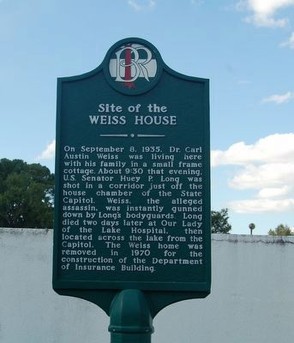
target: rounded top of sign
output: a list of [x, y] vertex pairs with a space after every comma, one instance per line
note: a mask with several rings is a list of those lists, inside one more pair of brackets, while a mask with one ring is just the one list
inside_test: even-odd
[[157, 49], [150, 43], [145, 40], [138, 38], [128, 38], [119, 41], [110, 48], [105, 58], [104, 67], [104, 73], [109, 84], [117, 91], [126, 95], [138, 95], [149, 91], [156, 85], [160, 78], [162, 71], [162, 59]]

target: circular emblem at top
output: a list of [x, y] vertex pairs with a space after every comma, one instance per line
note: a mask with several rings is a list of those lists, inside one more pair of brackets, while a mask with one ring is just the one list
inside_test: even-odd
[[160, 56], [156, 48], [147, 41], [137, 38], [129, 38], [118, 42], [111, 48], [106, 56], [106, 62], [104, 65], [104, 70], [107, 80], [114, 89], [126, 95], [135, 95], [147, 92], [156, 85], [160, 77], [162, 69]]

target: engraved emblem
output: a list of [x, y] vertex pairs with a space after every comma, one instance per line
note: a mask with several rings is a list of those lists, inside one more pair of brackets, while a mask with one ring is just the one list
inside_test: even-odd
[[134, 93], [144, 91], [148, 88], [153, 86], [153, 81], [157, 78], [158, 70], [158, 63], [153, 51], [148, 47], [142, 44], [136, 43], [128, 43], [118, 47], [112, 54], [109, 61], [109, 73], [111, 80], [115, 83], [119, 90]]

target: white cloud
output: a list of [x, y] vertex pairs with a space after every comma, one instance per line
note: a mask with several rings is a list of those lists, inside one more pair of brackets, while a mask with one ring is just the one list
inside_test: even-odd
[[239, 169], [235, 173], [229, 181], [229, 187], [239, 190], [253, 190], [256, 192], [253, 199], [248, 199], [230, 202], [229, 207], [233, 210], [241, 213], [275, 211], [288, 211], [294, 209], [294, 133], [278, 134], [270, 135], [259, 140], [253, 144], [247, 145], [243, 142], [239, 142], [232, 145], [225, 151], [218, 150], [212, 152], [212, 166], [225, 165], [239, 165]]
[[55, 154], [55, 140], [54, 140], [49, 144], [48, 144], [44, 151], [43, 150], [39, 156], [37, 156], [37, 160], [50, 160], [54, 158]]
[[284, 27], [288, 22], [288, 18], [278, 18], [280, 19], [275, 18], [277, 12], [282, 9], [294, 5], [294, 0], [243, 0], [238, 2], [237, 9], [248, 10], [252, 14], [245, 19], [248, 22], [253, 24], [257, 26], [270, 27]]
[[194, 5], [202, 5], [204, 1], [205, 0], [190, 0], [191, 4]]
[[247, 80], [239, 80], [237, 81], [238, 85], [248, 85], [252, 83], [251, 81]]
[[148, 10], [154, 8], [156, 3], [155, 0], [128, 0], [128, 5], [134, 9], [136, 11]]
[[243, 142], [238, 142], [230, 146], [226, 151], [216, 150], [213, 151], [211, 156], [212, 166], [225, 165], [247, 165], [251, 163], [261, 163], [286, 162], [290, 160], [294, 161], [294, 133], [287, 133], [285, 134], [275, 134], [259, 139], [256, 143], [247, 145]]
[[288, 40], [282, 43], [281, 46], [284, 47], [289, 47], [290, 49], [294, 49], [294, 32], [292, 32], [292, 33]]
[[257, 196], [260, 198], [273, 198], [287, 195], [288, 194], [292, 191], [291, 187], [286, 185], [279, 188], [277, 187], [278, 188], [271, 187], [273, 188], [264, 188], [260, 190]]
[[265, 103], [272, 102], [278, 104], [280, 104], [288, 102], [293, 99], [294, 99], [294, 92], [291, 92], [289, 91], [284, 94], [275, 94], [263, 99], [262, 102]]
[[237, 189], [259, 189], [271, 187], [283, 187], [289, 184], [294, 184], [294, 159], [291, 160], [293, 161], [281, 163], [268, 163], [260, 165], [250, 165], [246, 166], [237, 173], [230, 181], [230, 186]]
[[256, 199], [236, 201], [229, 203], [229, 208], [238, 213], [254, 213], [275, 212], [279, 212], [294, 211], [294, 197], [289, 199], [282, 199], [278, 200], [268, 199]]

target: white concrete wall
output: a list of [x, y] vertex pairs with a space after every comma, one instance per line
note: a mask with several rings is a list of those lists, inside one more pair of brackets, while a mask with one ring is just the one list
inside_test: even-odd
[[[212, 294], [206, 299], [185, 301], [169, 306], [160, 312], [154, 320], [155, 332], [152, 336], [152, 343], [222, 343], [288, 343], [294, 341], [294, 237], [277, 238], [265, 236], [214, 235], [212, 244], [213, 252], [213, 275]], [[110, 336], [107, 330], [110, 319], [100, 308], [86, 301], [70, 297], [63, 297], [55, 294], [51, 287], [52, 255], [52, 231], [24, 229], [0, 229], [0, 343], [103, 343], [110, 342]]]

